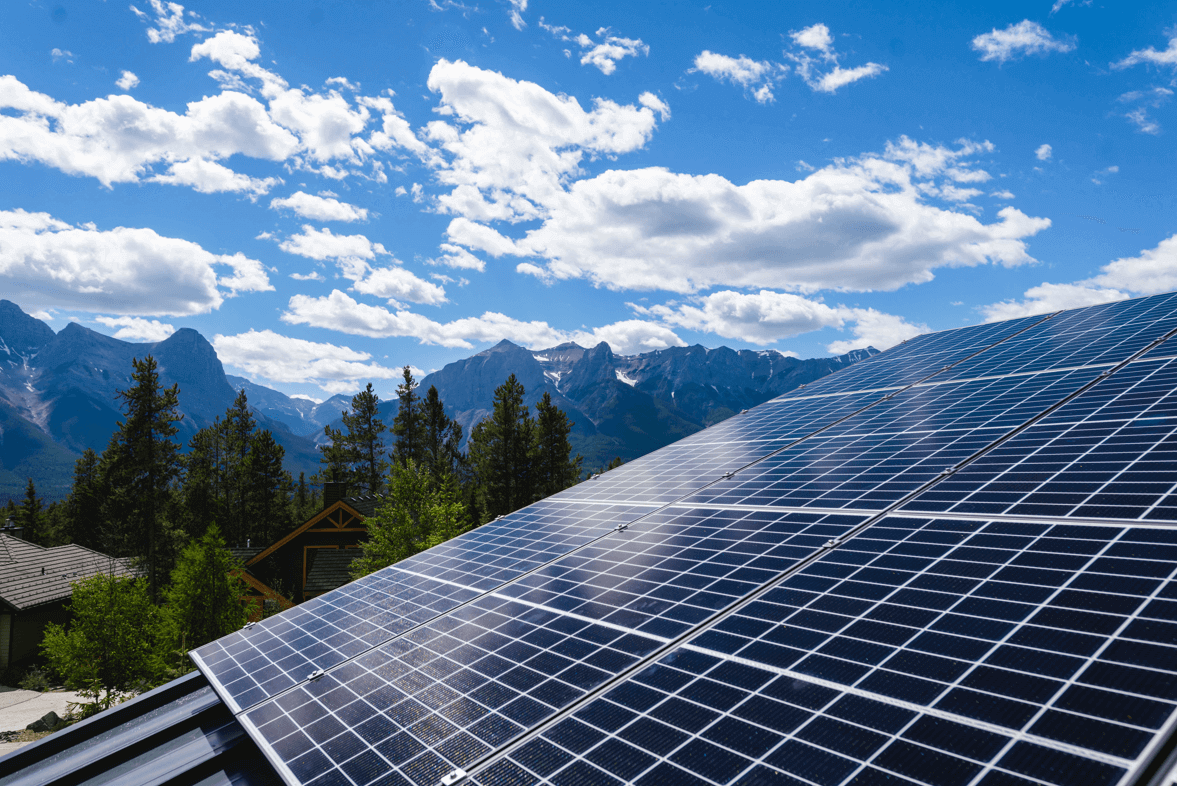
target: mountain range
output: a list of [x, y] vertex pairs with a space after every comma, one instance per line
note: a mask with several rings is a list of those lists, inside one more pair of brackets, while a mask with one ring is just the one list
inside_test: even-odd
[[[116, 392], [131, 387], [132, 359], [155, 356], [163, 385], [179, 384], [182, 415], [178, 440], [186, 445], [193, 434], [222, 415], [243, 388], [262, 428], [269, 428], [286, 451], [287, 470], [312, 474], [317, 470], [324, 425], [340, 426], [340, 414], [350, 406], [350, 396], [336, 395], [323, 402], [291, 397], [238, 376], [227, 375], [212, 345], [197, 331], [183, 328], [157, 343], [132, 343], [109, 337], [72, 322], [58, 333], [8, 300], [0, 300], [0, 501], [22, 497], [29, 476], [44, 499], [57, 500], [68, 494], [75, 460], [87, 447], [102, 453], [122, 416]], [[616, 355], [605, 342], [589, 349], [570, 343], [535, 352], [504, 340], [498, 345], [429, 374], [420, 380], [422, 392], [435, 385], [450, 414], [467, 432], [492, 410], [494, 390], [513, 372], [526, 389], [525, 401], [532, 406], [547, 391], [573, 422], [573, 450], [585, 456], [585, 469], [596, 469], [615, 457], [627, 461], [877, 352], [870, 348], [835, 357], [801, 360], [770, 350], [709, 349], [699, 346], [672, 348], [631, 356]], [[396, 399], [380, 403], [382, 416], [390, 426], [397, 409]]]

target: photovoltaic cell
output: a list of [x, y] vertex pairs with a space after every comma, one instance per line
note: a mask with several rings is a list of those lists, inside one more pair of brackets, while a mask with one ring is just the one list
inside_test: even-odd
[[1177, 327], [1177, 294], [1171, 293], [1141, 299], [1123, 301], [1064, 312], [1044, 321], [1003, 343], [946, 371], [945, 378], [956, 379], [1122, 362]]
[[788, 398], [855, 391], [893, 388], [906, 386], [962, 360], [975, 353], [1011, 337], [1046, 318], [1043, 314], [1019, 319], [962, 328], [917, 336], [885, 352], [855, 364], [848, 368], [822, 378], [797, 390], [786, 393], [781, 398]]
[[617, 533], [351, 661], [244, 715], [297, 783], [309, 784], [344, 774], [357, 786], [394, 772], [414, 783], [436, 783], [443, 773], [461, 767], [575, 701], [642, 657], [748, 594], [864, 520], [860, 517], [799, 512], [779, 513], [671, 509], [643, 519], [636, 530]]
[[905, 506], [907, 510], [993, 514], [1064, 516], [1090, 518], [1177, 520], [1177, 392], [1177, 360], [1135, 361], [1104, 380]]
[[1177, 626], [1172, 620], [1177, 598], [1177, 530], [890, 517], [831, 551], [748, 606], [612, 689], [476, 775], [478, 784], [584, 783], [793, 783], [788, 777], [821, 784], [914, 782], [927, 784], [1016, 783], [1015, 775], [1055, 784], [1120, 783], [1177, 707]]
[[628, 463], [594, 479], [582, 482], [556, 495], [552, 499], [591, 499], [618, 502], [668, 503], [702, 487], [728, 471], [746, 465], [797, 439], [822, 428], [882, 398], [882, 393], [871, 393], [769, 402], [749, 412]]
[[473, 530], [438, 547], [303, 603], [288, 611], [199, 648], [190, 656], [235, 713], [296, 685], [314, 670], [329, 668], [582, 545], [623, 523], [628, 523], [653, 509], [645, 506], [597, 504], [549, 499]]
[[730, 478], [714, 483], [684, 500], [688, 503], [833, 508], [837, 509], [882, 510], [1006, 434], [1013, 427], [1042, 412], [1098, 375], [1096, 370], [1078, 369], [1069, 371], [916, 386], [794, 446], [770, 456]]

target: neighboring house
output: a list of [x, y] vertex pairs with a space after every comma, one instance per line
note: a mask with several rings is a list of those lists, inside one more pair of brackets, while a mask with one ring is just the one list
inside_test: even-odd
[[373, 514], [384, 498], [380, 494], [333, 499], [328, 489], [324, 509], [274, 543], [264, 548], [232, 548], [234, 555], [244, 563], [243, 579], [261, 598], [275, 600], [280, 597], [298, 604], [350, 582], [350, 563], [361, 554], [360, 543], [368, 538], [364, 519]]
[[33, 544], [11, 534], [0, 532], [0, 671], [37, 654], [41, 643], [46, 625], [52, 622], [63, 624], [70, 618], [66, 605], [72, 594], [72, 583], [98, 574], [135, 575], [130, 562], [124, 559], [117, 559], [74, 544], [47, 548]]

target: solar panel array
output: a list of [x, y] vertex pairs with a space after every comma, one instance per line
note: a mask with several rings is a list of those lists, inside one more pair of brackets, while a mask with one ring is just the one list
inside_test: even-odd
[[290, 786], [677, 784], [763, 786], [906, 785], [1135, 784], [1170, 754], [1177, 718], [1177, 342], [1177, 295], [1163, 295], [920, 337], [193, 653], [196, 662]]

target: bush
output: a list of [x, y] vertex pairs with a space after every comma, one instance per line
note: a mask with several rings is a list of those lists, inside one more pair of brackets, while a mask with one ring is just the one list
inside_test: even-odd
[[19, 682], [19, 687], [24, 690], [29, 690], [43, 692], [48, 690], [53, 687], [49, 678], [49, 674], [44, 670], [36, 667], [32, 667]]

